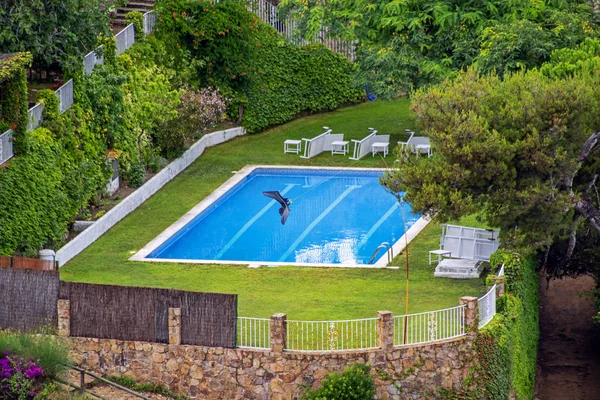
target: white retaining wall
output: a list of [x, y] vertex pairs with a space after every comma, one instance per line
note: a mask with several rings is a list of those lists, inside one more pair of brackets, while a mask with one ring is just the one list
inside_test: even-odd
[[187, 150], [182, 156], [171, 163], [138, 189], [127, 197], [98, 220], [94, 224], [57, 251], [56, 257], [60, 267], [77, 255], [127, 215], [133, 211], [140, 205], [186, 168], [202, 154], [206, 148], [220, 144], [238, 136], [245, 135], [245, 128], [238, 127], [205, 135]]

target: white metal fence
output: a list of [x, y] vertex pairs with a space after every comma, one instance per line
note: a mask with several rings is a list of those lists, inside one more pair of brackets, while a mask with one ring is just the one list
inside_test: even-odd
[[327, 321], [309, 321], [287, 320], [287, 337], [286, 350], [295, 351], [328, 351], [361, 350], [375, 348], [379, 347], [377, 330], [378, 318], [369, 318], [367, 319]]
[[496, 313], [496, 289], [498, 288], [494, 284], [485, 295], [478, 299], [479, 328], [482, 328], [490, 322]]
[[[280, 19], [277, 7], [267, 0], [254, 0], [248, 2], [247, 8], [254, 13], [264, 22], [272, 26], [278, 31], [280, 35], [288, 39], [293, 43], [299, 45], [304, 45], [308, 44], [304, 39], [295, 35], [296, 21], [292, 18]], [[355, 60], [355, 51], [356, 43], [333, 38], [329, 37], [328, 31], [325, 27], [320, 29], [319, 36], [315, 41], [321, 43], [333, 51], [343, 55], [353, 61]]]
[[500, 277], [504, 276], [505, 272], [504, 271], [504, 264], [502, 264], [498, 273], [498, 277]]
[[134, 25], [130, 24], [115, 36], [116, 44], [116, 52], [117, 56], [121, 54], [131, 47], [135, 42], [135, 36]]
[[237, 347], [261, 349], [270, 349], [270, 319], [260, 318], [238, 317], [237, 322]]
[[28, 126], [27, 131], [31, 131], [37, 128], [40, 124], [42, 120], [42, 116], [44, 108], [44, 104], [39, 103], [35, 105], [35, 106], [28, 110]]
[[149, 35], [154, 29], [154, 28], [156, 21], [156, 14], [152, 11], [148, 11], [143, 15], [144, 19], [144, 33], [145, 35]]
[[408, 345], [426, 343], [459, 337], [465, 334], [465, 324], [464, 315], [465, 305], [434, 311], [398, 316], [394, 317], [394, 345]]
[[55, 91], [55, 94], [59, 101], [59, 109], [60, 113], [62, 113], [69, 109], [72, 105], [74, 100], [73, 93], [73, 79], [71, 79], [60, 87], [60, 88]]
[[0, 164], [4, 163], [9, 159], [13, 157], [14, 154], [13, 149], [12, 136], [13, 130], [9, 128], [9, 130], [0, 135]]
[[84, 71], [85, 75], [90, 75], [93, 71], [96, 65], [100, 65], [104, 64], [103, 46], [99, 46], [97, 49], [87, 54], [84, 58]]

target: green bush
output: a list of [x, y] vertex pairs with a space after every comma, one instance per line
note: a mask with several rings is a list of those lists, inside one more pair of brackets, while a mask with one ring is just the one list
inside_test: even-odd
[[133, 23], [134, 27], [135, 37], [136, 41], [140, 40], [145, 37], [144, 30], [144, 18], [142, 13], [138, 11], [131, 11], [126, 14], [126, 20], [128, 25]]
[[214, 4], [206, 1], [178, 0], [166, 0], [157, 5], [161, 18], [157, 27], [157, 34], [177, 56], [187, 58], [193, 71], [189, 72], [199, 86], [216, 86], [230, 101], [229, 115], [237, 119], [240, 106], [244, 108], [242, 124], [249, 132], [256, 132], [275, 124], [280, 124], [289, 120], [299, 113], [330, 110], [342, 104], [359, 101], [363, 93], [350, 83], [355, 69], [348, 60], [320, 45], [313, 45], [303, 48], [291, 44], [281, 37], [274, 28], [263, 23], [252, 13], [246, 10], [244, 3], [231, 1]]
[[349, 400], [353, 399], [360, 400], [373, 399], [376, 393], [376, 390], [373, 377], [369, 374], [370, 366], [357, 363], [345, 369], [343, 373], [336, 372], [329, 374], [317, 390], [308, 389], [302, 396], [302, 400]]
[[449, 399], [504, 399], [515, 398], [524, 400], [533, 398], [535, 380], [539, 332], [538, 277], [536, 271], [537, 260], [535, 256], [523, 257], [521, 255], [504, 250], [500, 250], [492, 256], [491, 265], [505, 264], [505, 295], [497, 301], [497, 315], [483, 328], [478, 333], [475, 340], [476, 366], [471, 372], [471, 377], [463, 383], [463, 389], [459, 391], [440, 391], [443, 397]]
[[15, 354], [24, 359], [35, 361], [44, 371], [46, 377], [53, 378], [66, 369], [66, 366], [70, 364], [68, 357], [68, 347], [63, 344], [53, 336], [24, 334], [4, 331], [0, 331], [0, 354], [5, 351]]
[[43, 121], [52, 121], [59, 117], [59, 101], [55, 94], [51, 89], [45, 89], [38, 92], [37, 97], [37, 102], [44, 104]]
[[129, 186], [135, 188], [142, 186], [144, 184], [145, 172], [144, 168], [141, 164], [137, 163], [132, 165], [126, 177], [129, 183]]

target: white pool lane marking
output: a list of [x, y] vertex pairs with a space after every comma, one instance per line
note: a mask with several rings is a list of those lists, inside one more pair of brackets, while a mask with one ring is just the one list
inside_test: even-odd
[[352, 191], [357, 188], [362, 187], [359, 185], [354, 185], [350, 186], [335, 200], [310, 224], [279, 259], [278, 262], [283, 262], [296, 248], [304, 239], [319, 222], [323, 219]]
[[[265, 213], [275, 204], [279, 204], [274, 200], [272, 200], [264, 207], [252, 218], [240, 229], [214, 257], [216, 259], [220, 259], [226, 251], [228, 251], [231, 247], [251, 226]], [[284, 195], [292, 189], [292, 188], [298, 184], [288, 184], [285, 189], [280, 192], [281, 195]]]
[[361, 249], [380, 226], [398, 209], [399, 204], [396, 202], [371, 228], [363, 238], [358, 244], [356, 249], [357, 251]]

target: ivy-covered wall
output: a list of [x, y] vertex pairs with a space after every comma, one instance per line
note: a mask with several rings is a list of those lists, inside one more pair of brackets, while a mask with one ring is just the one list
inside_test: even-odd
[[[154, 59], [156, 52], [135, 50], [136, 44], [128, 53], [136, 54], [145, 61], [133, 62], [130, 55], [124, 54], [117, 59], [108, 57], [110, 64], [98, 67], [91, 76], [75, 76], [75, 104], [61, 115], [58, 110], [58, 101], [53, 91], [45, 90], [38, 92], [38, 98], [45, 106], [42, 126], [32, 132], [26, 132], [27, 118], [27, 86], [24, 68], [17, 69], [13, 74], [17, 79], [8, 80], [4, 87], [12, 100], [2, 102], [2, 116], [16, 114], [19, 120], [14, 137], [19, 153], [0, 172], [0, 255], [18, 254], [36, 257], [39, 249], [44, 247], [57, 248], [62, 245], [69, 225], [87, 205], [98, 200], [111, 173], [106, 161], [107, 149], [113, 149], [123, 163], [121, 172], [129, 174], [133, 166], [137, 167], [139, 183], [143, 183], [145, 168], [158, 155], [159, 149], [153, 145], [151, 137], [160, 122], [173, 114], [179, 93], [170, 83], [168, 69], [157, 66]], [[166, 98], [171, 101], [160, 103], [165, 106], [157, 111], [156, 104]], [[22, 98], [25, 102], [20, 109], [13, 108]]]
[[[28, 108], [27, 95], [27, 84], [25, 68], [31, 64], [32, 58], [31, 53], [16, 53], [9, 55], [3, 55], [0, 59], [0, 134], [12, 128], [14, 132], [13, 137], [16, 139], [24, 134], [26, 130], [28, 121], [27, 112]], [[15, 149], [20, 150], [19, 141]]]
[[191, 83], [202, 86], [216, 86], [228, 97], [230, 105], [230, 116], [234, 119], [239, 117], [240, 105], [243, 109], [242, 125], [250, 132], [257, 132], [270, 126], [289, 121], [298, 113], [330, 110], [343, 104], [360, 101], [363, 91], [356, 88], [352, 83], [355, 68], [349, 60], [320, 45], [296, 46], [283, 39], [274, 28], [264, 23], [254, 14], [246, 9], [246, 3], [239, 1], [214, 2], [191, 0], [163, 0], [156, 5], [160, 15], [156, 30], [157, 35], [167, 43], [173, 57], [180, 60], [178, 67], [182, 76], [188, 77]]
[[538, 296], [539, 282], [536, 270], [537, 260], [534, 255], [525, 256], [500, 249], [491, 259], [491, 264], [497, 266], [505, 264], [505, 295], [497, 300], [497, 314], [488, 324], [477, 333], [474, 346], [477, 362], [469, 377], [463, 384], [463, 390], [444, 392], [444, 399], [481, 399], [502, 400], [512, 398], [523, 400], [533, 399], [539, 334], [539, 311]]

